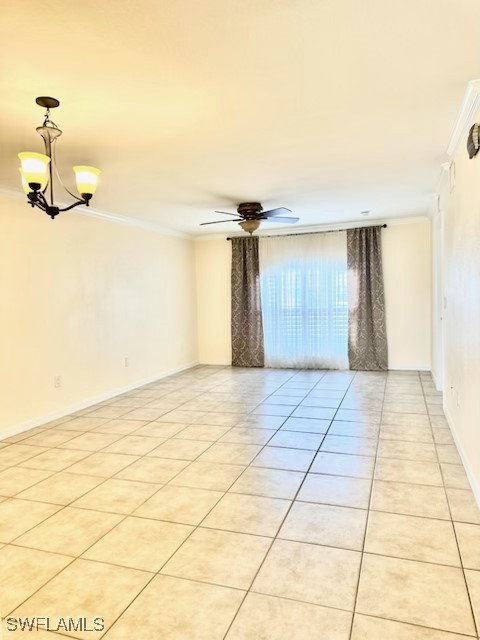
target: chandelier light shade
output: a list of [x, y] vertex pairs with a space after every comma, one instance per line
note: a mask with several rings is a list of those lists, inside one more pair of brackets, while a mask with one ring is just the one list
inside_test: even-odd
[[31, 189], [44, 189], [48, 181], [48, 166], [50, 162], [50, 158], [43, 154], [31, 152], [23, 152], [18, 154], [18, 156], [21, 162], [21, 168], [22, 176]]
[[98, 181], [98, 175], [100, 174], [100, 170], [93, 167], [85, 166], [74, 166], [73, 170], [75, 174], [77, 189], [79, 193], [82, 197], [89, 195], [91, 196], [95, 193]]
[[21, 178], [22, 188], [26, 196], [27, 195], [31, 192], [31, 190], [28, 184], [22, 171], [21, 167], [19, 167], [19, 171]]
[[[18, 154], [21, 163], [20, 172], [23, 190], [27, 196], [29, 204], [33, 207], [38, 207], [53, 219], [61, 212], [69, 210], [80, 205], [88, 206], [91, 199], [96, 190], [100, 170], [94, 167], [81, 165], [73, 167], [79, 197], [67, 189], [61, 179], [56, 165], [55, 156], [56, 139], [63, 133], [50, 119], [50, 109], [58, 107], [60, 103], [57, 99], [49, 97], [37, 97], [36, 103], [47, 110], [42, 125], [36, 129], [44, 141], [45, 154], [33, 152], [22, 152]], [[68, 194], [76, 200], [70, 205], [62, 208], [55, 204], [53, 183], [54, 175]]]

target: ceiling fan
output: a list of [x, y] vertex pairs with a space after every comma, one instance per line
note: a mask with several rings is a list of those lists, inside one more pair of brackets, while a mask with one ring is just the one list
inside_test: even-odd
[[[300, 219], [296, 217], [285, 217], [281, 214], [288, 213], [292, 213], [289, 209], [282, 207], [266, 211], [263, 211], [263, 206], [259, 203], [240, 203], [237, 208], [237, 214], [220, 211], [214, 212], [235, 217], [231, 222], [238, 222], [244, 231], [250, 234], [257, 230], [263, 220], [264, 221], [290, 223], [295, 223]], [[201, 226], [206, 225], [224, 223], [224, 220], [202, 223]]]

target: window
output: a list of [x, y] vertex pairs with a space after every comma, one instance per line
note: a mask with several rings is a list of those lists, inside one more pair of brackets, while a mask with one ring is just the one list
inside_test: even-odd
[[259, 238], [262, 310], [265, 347], [265, 362], [267, 366], [279, 367], [328, 368], [348, 368], [348, 312], [346, 232], [328, 233], [286, 237]]

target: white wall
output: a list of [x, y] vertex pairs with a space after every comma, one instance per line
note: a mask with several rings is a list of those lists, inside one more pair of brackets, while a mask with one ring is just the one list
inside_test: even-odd
[[[387, 331], [389, 350], [389, 366], [393, 369], [430, 369], [431, 340], [430, 335], [431, 256], [430, 223], [426, 221], [404, 224], [391, 223], [382, 233], [383, 260], [385, 284]], [[230, 306], [231, 294], [230, 283], [231, 249], [230, 243], [222, 235], [211, 239], [199, 239], [195, 242], [197, 275], [199, 361], [220, 364], [231, 364], [230, 318]]]
[[[63, 411], [75, 405], [189, 364], [197, 360], [195, 268], [192, 241], [66, 212], [53, 221], [37, 209], [32, 210], [24, 201], [1, 196], [0, 201], [0, 435], [12, 427]], [[61, 375], [62, 387], [54, 388], [55, 375]], [[124, 358], [129, 358], [129, 368], [125, 367]]]
[[[460, 142], [454, 160], [455, 185], [451, 194], [447, 173], [443, 185], [440, 200], [442, 215], [443, 256], [442, 265], [443, 294], [447, 306], [443, 311], [444, 386], [444, 409], [457, 442], [474, 491], [480, 505], [480, 155], [470, 161], [466, 149], [466, 136]], [[479, 122], [480, 111], [473, 117], [472, 122]]]
[[442, 334], [443, 314], [442, 253], [443, 255], [442, 242], [442, 216], [438, 208], [437, 198], [435, 198], [435, 202], [432, 208], [431, 236], [432, 252], [432, 289], [431, 298], [432, 302], [431, 306], [432, 320], [431, 343], [432, 362], [431, 369], [432, 375], [436, 386], [438, 390], [443, 391], [444, 387], [443, 360], [443, 338]]

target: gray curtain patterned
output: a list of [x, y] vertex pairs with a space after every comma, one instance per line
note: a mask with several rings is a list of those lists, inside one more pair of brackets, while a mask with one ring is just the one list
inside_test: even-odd
[[388, 370], [388, 353], [386, 331], [383, 276], [381, 248], [381, 226], [374, 226], [347, 230], [348, 296], [349, 306], [348, 351], [350, 370]]
[[232, 323], [231, 327], [232, 347], [232, 365], [240, 367], [264, 367], [264, 345], [260, 293], [258, 237], [240, 237], [232, 239], [232, 266], [231, 277], [232, 299]]

